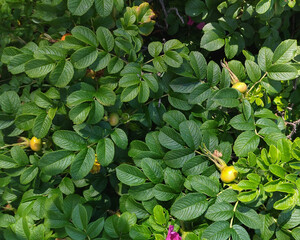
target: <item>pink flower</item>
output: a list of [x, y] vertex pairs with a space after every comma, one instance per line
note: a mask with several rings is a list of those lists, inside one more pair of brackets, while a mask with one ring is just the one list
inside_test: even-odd
[[180, 240], [182, 239], [179, 234], [180, 233], [174, 232], [173, 233], [174, 227], [175, 226], [171, 225], [169, 227], [168, 234], [166, 240]]
[[192, 17], [188, 16], [188, 20], [187, 25], [191, 26], [195, 23], [194, 22], [191, 18]]
[[197, 29], [202, 30], [205, 25], [205, 22], [199, 22], [201, 23], [197, 24], [196, 28], [197, 26]]

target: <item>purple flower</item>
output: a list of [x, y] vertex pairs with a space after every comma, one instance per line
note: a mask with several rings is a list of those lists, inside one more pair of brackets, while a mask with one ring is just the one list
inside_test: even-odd
[[191, 18], [192, 17], [188, 16], [188, 20], [187, 25], [191, 26], [195, 23], [194, 22]]
[[175, 226], [171, 225], [169, 227], [168, 234], [166, 240], [180, 240], [182, 239], [179, 234], [180, 233], [174, 232], [173, 233], [174, 227]]
[[197, 26], [197, 29], [202, 30], [205, 25], [205, 22], [199, 22], [201, 23], [197, 24], [196, 28]]

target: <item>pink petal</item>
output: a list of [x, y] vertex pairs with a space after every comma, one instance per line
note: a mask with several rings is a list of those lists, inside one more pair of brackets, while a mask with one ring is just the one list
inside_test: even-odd
[[166, 240], [180, 240], [182, 239], [179, 234], [180, 233], [174, 232], [173, 233], [174, 227], [175, 226], [171, 225], [169, 227], [168, 234]]
[[200, 30], [202, 30], [205, 25], [205, 22], [200, 22], [199, 25], [198, 23], [196, 27]]
[[191, 26], [195, 23], [194, 22], [191, 18], [192, 17], [188, 17], [188, 20], [187, 25]]

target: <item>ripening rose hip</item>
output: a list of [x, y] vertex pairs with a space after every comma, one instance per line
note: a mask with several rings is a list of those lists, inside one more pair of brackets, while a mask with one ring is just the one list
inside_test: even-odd
[[224, 167], [221, 171], [221, 177], [220, 175], [221, 180], [225, 183], [229, 183], [233, 181], [237, 178], [238, 174], [238, 171], [235, 170], [233, 166], [228, 166]]
[[114, 127], [115, 126], [119, 123], [119, 115], [116, 113], [111, 113], [108, 120], [110, 125]]
[[42, 143], [41, 139], [35, 138], [37, 137], [32, 137], [30, 141], [30, 148], [34, 151], [40, 151], [42, 147]]
[[61, 41], [64, 41], [66, 37], [66, 36], [73, 35], [71, 33], [67, 33], [65, 34], [61, 37]]
[[247, 91], [247, 85], [243, 82], [238, 82], [236, 83], [231, 87], [237, 89], [239, 92], [244, 93]]

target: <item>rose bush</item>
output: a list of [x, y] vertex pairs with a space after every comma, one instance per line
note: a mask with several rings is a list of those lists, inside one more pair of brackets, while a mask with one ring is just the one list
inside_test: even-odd
[[0, 205], [0, 239], [74, 239], [152, 239], [221, 240], [230, 239], [300, 239], [300, 182], [299, 178], [300, 142], [298, 127], [300, 122], [299, 51], [297, 40], [299, 23], [295, 19], [300, 7], [293, 1], [270, 0], [250, 1], [203, 1], [199, 0], [159, 2], [95, 0], [41, 1], [30, 2], [2, 0], [1, 17], [8, 24], [1, 26], [9, 33], [1, 41], [0, 129]]

